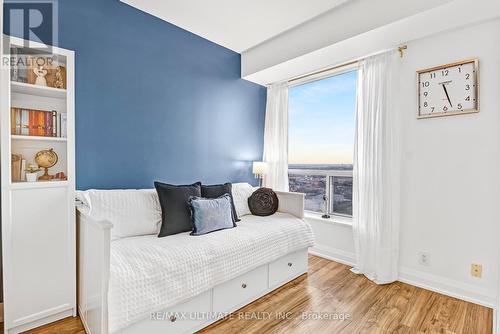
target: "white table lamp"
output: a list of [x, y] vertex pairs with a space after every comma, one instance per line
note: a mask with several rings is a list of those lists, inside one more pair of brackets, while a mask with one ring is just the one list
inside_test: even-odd
[[262, 177], [266, 174], [267, 166], [268, 165], [264, 162], [258, 161], [254, 161], [253, 163], [252, 170], [254, 177], [259, 179], [259, 186], [261, 186], [262, 181]]

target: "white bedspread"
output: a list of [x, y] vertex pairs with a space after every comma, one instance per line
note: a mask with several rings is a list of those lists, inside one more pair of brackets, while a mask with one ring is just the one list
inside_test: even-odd
[[203, 236], [191, 236], [186, 233], [160, 238], [155, 235], [126, 238], [113, 241], [111, 247], [110, 279], [109, 290], [109, 331], [113, 333], [135, 322], [149, 318], [151, 312], [159, 311], [184, 301], [212, 288], [217, 285], [294, 251], [312, 246], [314, 237], [310, 225], [304, 221], [288, 214], [277, 213], [271, 217], [244, 216], [236, 228], [214, 232]]

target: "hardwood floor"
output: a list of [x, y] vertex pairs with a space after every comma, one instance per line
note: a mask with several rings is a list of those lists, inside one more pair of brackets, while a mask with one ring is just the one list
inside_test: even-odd
[[[488, 334], [492, 333], [492, 319], [493, 313], [491, 309], [442, 295], [399, 282], [388, 285], [378, 286], [362, 276], [351, 273], [348, 266], [310, 255], [308, 273], [239, 310], [230, 318], [224, 319], [202, 330], [199, 334], [232, 333], [274, 333], [395, 333], [402, 334], [441, 333]], [[83, 333], [83, 328], [78, 318], [69, 318], [28, 332], [37, 334], [58, 333], [64, 334]], [[344, 320], [338, 319], [344, 316]]]
[[51, 334], [85, 334], [85, 331], [79, 317], [71, 317], [34, 329], [24, 333]]

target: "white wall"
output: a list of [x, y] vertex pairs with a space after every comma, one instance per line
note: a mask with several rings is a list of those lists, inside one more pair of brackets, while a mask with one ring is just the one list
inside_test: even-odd
[[[401, 280], [485, 305], [495, 306], [500, 274], [500, 90], [500, 18], [410, 42], [402, 62], [400, 87], [402, 144], [400, 268]], [[421, 120], [416, 119], [416, 70], [465, 59], [478, 56], [480, 71], [480, 113]], [[348, 257], [353, 257], [352, 229], [344, 225], [333, 224], [319, 220], [310, 220], [316, 233], [317, 243], [314, 252], [349, 263]], [[470, 263], [483, 264], [483, 275], [481, 279], [470, 277]], [[421, 251], [431, 254], [429, 267], [418, 264], [418, 255]]]
[[355, 261], [355, 254], [353, 236], [352, 226], [344, 223], [336, 223], [326, 219], [320, 218], [310, 218], [306, 217], [306, 219], [312, 226], [315, 237], [315, 246], [312, 248], [311, 253], [317, 255], [328, 258], [335, 261], [349, 265], [354, 265]]
[[[409, 43], [406, 55], [402, 62], [401, 82], [402, 142], [403, 151], [402, 168], [401, 248], [400, 259], [403, 274], [412, 275], [416, 271], [436, 276], [428, 279], [449, 278], [448, 284], [455, 284], [482, 299], [493, 304], [498, 285], [500, 257], [500, 65], [500, 19]], [[480, 71], [480, 113], [468, 115], [420, 120], [415, 118], [417, 100], [416, 93], [416, 70], [463, 59], [478, 56]], [[470, 277], [470, 263], [479, 263], [483, 265], [483, 279]], [[418, 265], [418, 254], [421, 250], [430, 253], [430, 266]]]

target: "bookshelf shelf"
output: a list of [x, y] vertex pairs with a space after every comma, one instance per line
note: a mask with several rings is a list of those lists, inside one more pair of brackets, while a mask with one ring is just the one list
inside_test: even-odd
[[62, 142], [66, 142], [68, 138], [62, 137], [51, 137], [37, 136], [17, 135], [11, 135], [11, 139], [14, 140], [18, 140], [35, 141], [39, 141]]
[[12, 182], [11, 184], [11, 188], [14, 189], [24, 189], [45, 188], [66, 187], [68, 186], [68, 181], [40, 181], [36, 182]]
[[13, 93], [17, 93], [37, 96], [55, 98], [61, 99], [65, 99], [67, 91], [64, 89], [60, 89], [51, 87], [39, 86], [31, 84], [13, 81], [11, 81], [11, 88]]

